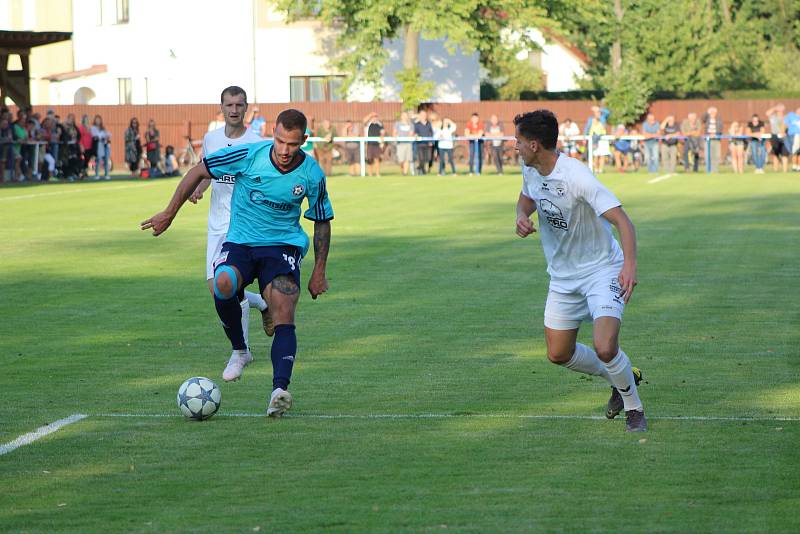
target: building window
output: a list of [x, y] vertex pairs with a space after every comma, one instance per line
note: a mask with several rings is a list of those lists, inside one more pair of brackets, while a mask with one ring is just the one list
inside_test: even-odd
[[335, 101], [341, 101], [341, 87], [344, 76], [298, 76], [296, 77], [290, 77], [290, 101], [295, 102], [300, 102], [307, 101], [312, 102]]
[[117, 24], [124, 24], [129, 22], [129, 0], [116, 0], [116, 20]]
[[118, 78], [119, 90], [119, 105], [127, 104], [131, 104], [132, 98], [132, 84], [130, 78]]

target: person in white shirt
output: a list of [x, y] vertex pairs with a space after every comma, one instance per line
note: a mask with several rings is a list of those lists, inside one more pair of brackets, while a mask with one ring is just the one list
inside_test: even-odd
[[[221, 97], [221, 110], [224, 120], [224, 127], [205, 133], [202, 149], [204, 158], [225, 147], [263, 142], [263, 139], [254, 131], [246, 127], [243, 120], [247, 109], [247, 95], [241, 87], [232, 86], [223, 90]], [[230, 219], [231, 196], [234, 188], [234, 177], [223, 176], [221, 179], [215, 180], [212, 189], [208, 220], [208, 231], [206, 265], [206, 278], [209, 289], [213, 297], [214, 263], [219, 257], [227, 235]], [[274, 333], [274, 326], [266, 302], [259, 293], [244, 291], [245, 299], [241, 302], [242, 310], [242, 324], [245, 341], [249, 345], [248, 333], [249, 315], [249, 308], [258, 308], [262, 315], [262, 325], [267, 335], [271, 337]], [[196, 204], [211, 184], [211, 180], [203, 180], [188, 200]]]
[[439, 152], [439, 166], [438, 175], [444, 175], [446, 167], [446, 159], [449, 160], [449, 164], [453, 175], [457, 174], [453, 157], [454, 145], [454, 138], [456, 130], [456, 125], [450, 118], [444, 118], [441, 122], [441, 128], [434, 128], [434, 137], [437, 141]]
[[[559, 128], [555, 115], [547, 110], [538, 110], [515, 117], [516, 148], [522, 161], [523, 186], [517, 201], [516, 233], [523, 238], [537, 231], [529, 217], [537, 210], [542, 244], [551, 280], [544, 315], [545, 336], [549, 361], [572, 370], [606, 379], [613, 388], [606, 415], [611, 420], [625, 409], [627, 431], [640, 432], [648, 429], [637, 387], [642, 375], [619, 347], [618, 339], [623, 311], [637, 283], [635, 229], [617, 198], [601, 183], [583, 163], [556, 151]], [[586, 318], [593, 321], [594, 350], [577, 342], [578, 327]], [[617, 228], [622, 246], [617, 242], [612, 233], [611, 225]]]

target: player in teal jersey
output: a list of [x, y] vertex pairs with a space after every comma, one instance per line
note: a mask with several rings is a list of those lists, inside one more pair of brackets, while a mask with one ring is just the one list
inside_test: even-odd
[[307, 199], [308, 207], [302, 215], [314, 222], [314, 239], [315, 263], [307, 288], [314, 299], [327, 290], [326, 269], [333, 215], [324, 174], [318, 164], [300, 149], [306, 139], [307, 118], [300, 112], [289, 108], [277, 116], [274, 141], [228, 147], [209, 156], [188, 172], [177, 188], [167, 208], [141, 224], [143, 230], [152, 229], [155, 237], [167, 230], [179, 210], [200, 182], [206, 178], [235, 180], [231, 204], [231, 217], [227, 240], [214, 266], [214, 288], [216, 309], [234, 349], [223, 376], [240, 376], [242, 369], [253, 360], [242, 333], [240, 303], [243, 288], [257, 279], [262, 294], [269, 304], [275, 326], [275, 334], [272, 347], [273, 389], [267, 408], [268, 416], [278, 417], [291, 407], [292, 397], [288, 391], [296, 350], [294, 317], [300, 291], [300, 264], [309, 247], [309, 240], [299, 223], [303, 199]]

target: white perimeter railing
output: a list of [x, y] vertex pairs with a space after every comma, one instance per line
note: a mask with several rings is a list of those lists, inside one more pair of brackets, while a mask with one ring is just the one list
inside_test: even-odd
[[[687, 140], [689, 136], [681, 135], [646, 137], [642, 135], [627, 135], [621, 136], [605, 135], [601, 136], [583, 135], [575, 136], [559, 136], [558, 140], [564, 142], [587, 141], [587, 155], [589, 168], [593, 171], [594, 160], [593, 162], [594, 141], [601, 140], [612, 142], [618, 140], [655, 141], [660, 142], [664, 140]], [[353, 137], [334, 137], [333, 142], [345, 143], [350, 142], [359, 142], [360, 176], [366, 176], [366, 146], [368, 142], [377, 142], [381, 143], [394, 142], [437, 142], [443, 140], [430, 137]], [[715, 140], [732, 139], [740, 139], [751, 140], [755, 138], [766, 140], [772, 138], [770, 134], [763, 133], [758, 135], [746, 136], [720, 135], [711, 136], [705, 135], [695, 137], [704, 140], [706, 147], [706, 154], [710, 153], [711, 142]], [[480, 141], [486, 142], [497, 141], [515, 141], [515, 137], [509, 136], [477, 138], [458, 136], [445, 140], [454, 142], [467, 141], [474, 144], [474, 150], [478, 150]], [[27, 141], [19, 144], [34, 145], [34, 161], [38, 161], [40, 146], [50, 144], [46, 141]], [[711, 163], [710, 158], [706, 157], [706, 172], [711, 173]], [[320, 142], [325, 139], [318, 137], [309, 137], [309, 142]], [[0, 147], [9, 144], [0, 142]]]

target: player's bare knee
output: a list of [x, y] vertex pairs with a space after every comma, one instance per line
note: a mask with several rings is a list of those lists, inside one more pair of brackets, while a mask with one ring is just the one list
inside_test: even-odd
[[552, 363], [559, 365], [563, 365], [567, 363], [572, 358], [572, 353], [568, 353], [565, 351], [548, 350], [547, 353], [548, 360]]
[[599, 359], [604, 362], [607, 363], [614, 359], [614, 357], [618, 354], [619, 350], [617, 346], [612, 344], [607, 344], [603, 345], [595, 344], [595, 351]]

